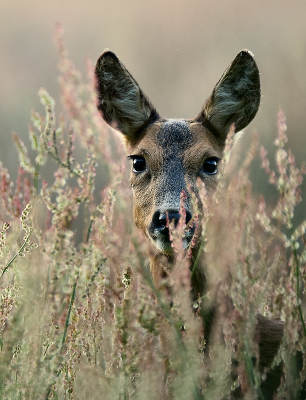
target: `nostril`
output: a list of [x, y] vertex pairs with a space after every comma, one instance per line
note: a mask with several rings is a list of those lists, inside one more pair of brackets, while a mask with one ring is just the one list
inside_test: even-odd
[[192, 214], [187, 210], [186, 211], [186, 225], [190, 222], [192, 218]]
[[160, 213], [161, 212], [157, 211], [153, 214], [151, 225], [151, 230], [153, 230], [153, 232], [156, 228], [157, 229], [161, 227], [160, 218]]

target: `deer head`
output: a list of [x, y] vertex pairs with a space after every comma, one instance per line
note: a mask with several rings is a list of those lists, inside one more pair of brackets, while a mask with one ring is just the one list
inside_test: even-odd
[[[233, 123], [237, 133], [249, 124], [256, 114], [260, 103], [260, 86], [259, 71], [252, 55], [249, 51], [243, 50], [236, 57], [221, 77], [198, 115], [191, 120], [181, 119], [166, 119], [161, 117], [132, 76], [113, 52], [105, 51], [98, 60], [95, 69], [98, 98], [98, 107], [104, 120], [123, 135], [129, 156], [132, 161], [131, 180], [134, 204], [133, 214], [135, 223], [151, 240], [162, 253], [168, 254], [172, 251], [169, 236], [168, 221], [173, 221], [176, 225], [180, 217], [180, 196], [183, 191], [186, 195], [185, 207], [186, 225], [191, 220], [193, 211], [190, 199], [192, 190], [197, 197], [197, 181], [201, 180], [205, 186], [208, 196], [212, 196], [215, 188], [219, 162], [221, 158], [229, 129]], [[188, 247], [195, 230], [194, 224], [188, 224], [183, 246]]]

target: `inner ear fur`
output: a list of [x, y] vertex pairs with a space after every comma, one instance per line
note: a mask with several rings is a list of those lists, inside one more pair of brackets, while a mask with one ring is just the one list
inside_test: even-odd
[[98, 102], [97, 106], [102, 115], [103, 119], [109, 124], [123, 133], [128, 141], [135, 141], [135, 135], [152, 121], [158, 118], [158, 114], [149, 100], [142, 91], [136, 81], [113, 52], [106, 50], [100, 57], [97, 62], [95, 70], [96, 83], [96, 87], [98, 94]]
[[225, 71], [214, 88], [212, 94], [206, 102], [200, 114], [196, 119], [208, 122], [218, 132], [220, 139], [225, 140], [230, 126], [234, 123], [236, 132], [240, 131], [252, 121], [256, 114], [259, 108], [261, 95], [260, 90], [260, 80], [258, 67], [251, 53], [247, 50], [243, 50], [238, 54], [230, 65]]

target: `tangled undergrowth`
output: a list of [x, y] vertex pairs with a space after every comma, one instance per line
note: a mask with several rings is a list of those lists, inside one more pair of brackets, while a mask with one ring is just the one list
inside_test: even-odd
[[[60, 57], [59, 61], [62, 113], [56, 118], [54, 101], [44, 88], [38, 93], [45, 112], [43, 116], [33, 111], [29, 131], [32, 148], [31, 155], [18, 136], [14, 136], [20, 164], [17, 181], [13, 183], [6, 168], [0, 163], [1, 184], [0, 279], [0, 399], [182, 399], [229, 399], [236, 387], [247, 385], [245, 399], [261, 398], [258, 389], [267, 372], [260, 373], [257, 364], [252, 362], [258, 351], [254, 341], [255, 317], [258, 313], [284, 321], [284, 336], [274, 364], [285, 363], [298, 351], [303, 355], [303, 369], [295, 375], [288, 366], [276, 399], [289, 399], [306, 380], [306, 357], [305, 296], [306, 278], [305, 221], [293, 225], [295, 207], [301, 202], [301, 187], [305, 167], [298, 168], [293, 155], [286, 147], [286, 126], [283, 111], [278, 114], [278, 131], [276, 139], [276, 171], [270, 168], [266, 150], [261, 147], [260, 154], [267, 177], [278, 193], [278, 200], [274, 206], [267, 206], [263, 195], [257, 202], [252, 194], [249, 170], [258, 146], [256, 140], [238, 171], [228, 163], [232, 136], [228, 141], [225, 156], [223, 177], [212, 209], [205, 208], [205, 216], [202, 220], [208, 272], [211, 288], [206, 301], [213, 301], [216, 290], [220, 333], [206, 351], [199, 312], [192, 313], [189, 292], [190, 271], [180, 244], [180, 230], [172, 232], [177, 258], [176, 266], [165, 283], [173, 288], [173, 305], [154, 287], [148, 266], [152, 250], [149, 243], [134, 228], [131, 214], [132, 206], [123, 152], [111, 129], [105, 125], [96, 111], [92, 64], [88, 62], [88, 78], [86, 84], [69, 59], [59, 34], [57, 41]], [[46, 168], [55, 168], [53, 183], [43, 180]], [[223, 300], [230, 297], [234, 310], [230, 316], [226, 314]], [[159, 336], [167, 330], [167, 345]], [[238, 366], [236, 376], [231, 373], [233, 364]], [[105, 187], [98, 190], [102, 175]]]

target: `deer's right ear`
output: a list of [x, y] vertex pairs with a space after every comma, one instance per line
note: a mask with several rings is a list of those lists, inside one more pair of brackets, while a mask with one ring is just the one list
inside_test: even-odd
[[137, 141], [137, 133], [144, 127], [155, 120], [159, 117], [155, 109], [148, 99], [144, 94], [137, 83], [118, 58], [113, 52], [106, 50], [100, 57], [97, 62], [95, 70], [96, 83], [96, 87], [98, 95], [98, 102], [97, 106], [102, 115], [103, 119], [109, 124], [123, 133], [128, 141]]

